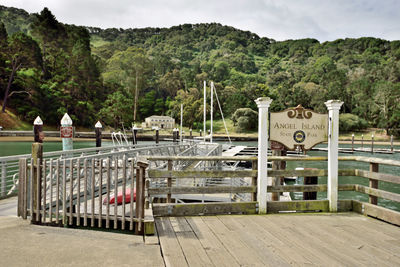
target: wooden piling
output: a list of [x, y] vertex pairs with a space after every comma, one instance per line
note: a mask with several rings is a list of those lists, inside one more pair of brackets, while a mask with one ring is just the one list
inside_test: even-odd
[[42, 162], [43, 158], [43, 147], [42, 143], [37, 142], [32, 144], [32, 159], [31, 163], [33, 167], [33, 173], [31, 177], [32, 181], [33, 202], [31, 218], [32, 223], [40, 223], [40, 211], [41, 193], [42, 175], [40, 163]]
[[96, 142], [96, 147], [101, 147], [102, 130], [102, 126], [100, 122], [98, 121], [95, 126], [95, 130]]
[[351, 149], [354, 154], [354, 134], [352, 134], [352, 149]]
[[[378, 180], [377, 180], [370, 178], [369, 179], [369, 187], [372, 188], [378, 189]], [[370, 171], [373, 172], [379, 172], [379, 164], [377, 163], [370, 163]], [[377, 205], [378, 203], [378, 198], [375, 196], [369, 195], [369, 203]]]
[[394, 149], [393, 142], [393, 136], [392, 134], [390, 139], [391, 147], [391, 151], [392, 153]]
[[155, 132], [155, 143], [158, 144], [159, 142], [159, 129], [157, 128]]
[[[168, 166], [167, 164], [168, 171], [172, 171], [173, 167], [173, 163], [172, 160], [168, 160]], [[167, 179], [167, 187], [171, 187], [172, 185], [172, 179], [173, 178], [169, 177]], [[167, 194], [167, 201], [165, 202], [170, 203], [171, 203], [171, 194], [169, 194], [171, 193]]]
[[374, 135], [372, 135], [371, 138], [371, 153], [374, 153]]
[[[257, 187], [257, 175], [251, 177], [251, 185]], [[252, 170], [256, 171], [258, 167], [257, 166], [258, 160], [253, 160], [252, 163]], [[253, 193], [251, 195], [251, 201], [257, 201], [257, 191]]]

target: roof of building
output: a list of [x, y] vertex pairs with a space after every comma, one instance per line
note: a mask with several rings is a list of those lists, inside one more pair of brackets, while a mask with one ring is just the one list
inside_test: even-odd
[[157, 115], [153, 115], [147, 118], [160, 119], [168, 119], [173, 120], [173, 118], [169, 116], [161, 116]]

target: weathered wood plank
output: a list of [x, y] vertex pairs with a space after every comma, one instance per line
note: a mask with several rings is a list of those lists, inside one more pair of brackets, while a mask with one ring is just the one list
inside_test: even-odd
[[247, 170], [225, 171], [171, 171], [153, 170], [149, 170], [148, 173], [149, 178], [226, 178], [224, 177], [236, 178], [251, 177], [257, 175], [257, 171], [253, 170]]
[[[77, 196], [80, 196], [81, 194], [81, 171], [80, 160], [78, 157], [77, 162]], [[76, 206], [77, 212], [77, 226], [80, 226], [81, 213], [80, 206], [80, 197], [77, 197], [77, 202]]]
[[255, 252], [260, 260], [262, 261], [264, 265], [275, 266], [290, 266], [290, 264], [274, 252], [274, 250], [269, 246], [263, 246], [263, 242], [259, 239], [257, 234], [249, 234], [249, 230], [247, 227], [243, 227], [238, 221], [241, 220], [241, 217], [233, 216], [218, 216], [218, 219], [224, 224], [226, 228], [235, 233], [235, 234], [244, 244]]
[[[94, 157], [91, 161], [91, 199], [91, 227], [94, 227], [95, 225], [95, 200], [94, 202], [95, 198], [95, 161]], [[101, 189], [102, 188], [98, 189], [101, 190]]]
[[[324, 185], [294, 185], [274, 186], [268, 186], [267, 192], [325, 192], [327, 191], [327, 186], [326, 184]], [[338, 186], [339, 191], [352, 191], [355, 189], [355, 185], [351, 184], [343, 184]]]
[[[184, 217], [178, 218], [170, 218], [171, 224], [173, 219], [175, 219], [175, 222], [179, 225], [179, 229], [186, 229], [183, 231], [175, 231], [178, 240], [184, 254], [186, 260], [189, 266], [211, 266], [213, 265], [206, 252], [202, 246], [197, 236], [193, 232], [190, 226]], [[174, 231], [175, 229], [173, 225]]]
[[388, 182], [398, 184], [400, 184], [400, 176], [376, 172], [373, 172], [364, 170], [356, 169], [355, 172], [356, 176], [368, 178], [380, 181]]
[[153, 188], [149, 188], [148, 191], [150, 195], [161, 194], [201, 194], [222, 193], [251, 193], [256, 192], [257, 188], [256, 186], [239, 186], [241, 187], [235, 186], [210, 186], [206, 187], [171, 187]]
[[400, 226], [400, 212], [398, 212], [382, 207], [373, 204], [362, 202], [355, 200], [352, 201], [353, 206], [353, 210], [359, 213], [379, 219], [396, 225]]
[[390, 192], [382, 190], [364, 186], [362, 185], [357, 185], [359, 184], [355, 185], [355, 191], [367, 194], [372, 196], [386, 199], [398, 202], [400, 202], [400, 194]]
[[170, 222], [168, 218], [157, 218], [156, 221], [157, 231], [159, 235], [159, 238], [164, 261], [164, 262], [167, 267], [180, 266], [184, 267], [189, 265], [186, 260], [181, 247], [174, 232]]
[[225, 247], [235, 259], [241, 266], [261, 266], [265, 265], [255, 252], [244, 243], [243, 243], [235, 232], [228, 229], [226, 227], [216, 216], [208, 216], [202, 218], [205, 223], [208, 227]]
[[256, 202], [235, 202], [229, 203], [219, 202], [217, 203], [197, 203], [175, 204], [170, 204], [166, 203], [160, 204], [153, 204], [153, 212], [154, 216], [180, 216], [203, 215], [228, 214], [256, 214]]
[[239, 266], [239, 263], [235, 259], [220, 241], [213, 233], [205, 223], [201, 217], [186, 217], [187, 222], [189, 223], [193, 231], [197, 237], [202, 237], [199, 240], [213, 264], [213, 265], [218, 266], [230, 267]]

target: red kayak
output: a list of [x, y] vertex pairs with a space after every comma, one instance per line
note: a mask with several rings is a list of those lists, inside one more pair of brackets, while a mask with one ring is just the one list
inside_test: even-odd
[[[125, 203], [130, 203], [131, 199], [131, 192], [130, 188], [127, 188], [125, 191]], [[117, 201], [117, 205], [121, 205], [123, 200], [123, 192], [118, 192]], [[113, 193], [111, 196], [110, 194], [110, 199], [109, 204], [114, 204], [115, 202], [115, 197]], [[136, 201], [136, 190], [134, 187], [133, 196], [133, 201]], [[107, 196], [103, 201], [103, 205], [107, 204]]]

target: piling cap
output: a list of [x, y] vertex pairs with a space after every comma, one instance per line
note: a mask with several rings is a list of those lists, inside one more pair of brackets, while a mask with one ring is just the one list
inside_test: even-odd
[[99, 120], [95, 125], [95, 128], [102, 128], [102, 125]]
[[35, 119], [33, 124], [36, 125], [43, 125], [43, 122], [39, 116], [37, 116], [36, 119]]
[[61, 120], [61, 125], [72, 125], [72, 120], [68, 114], [66, 112]]

